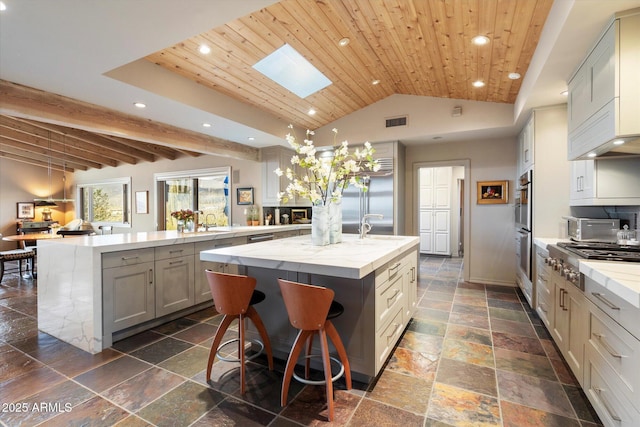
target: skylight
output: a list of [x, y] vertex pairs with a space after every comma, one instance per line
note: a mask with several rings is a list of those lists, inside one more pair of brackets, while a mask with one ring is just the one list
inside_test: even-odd
[[332, 82], [289, 45], [286, 44], [281, 47], [255, 64], [253, 68], [272, 80], [295, 94], [301, 98], [305, 98], [310, 95], [330, 85]]

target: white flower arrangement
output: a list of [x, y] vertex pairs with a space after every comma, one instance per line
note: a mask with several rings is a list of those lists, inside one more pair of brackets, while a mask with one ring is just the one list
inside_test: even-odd
[[299, 171], [305, 170], [304, 174], [298, 175], [291, 167], [283, 171], [279, 168], [274, 171], [278, 176], [284, 175], [291, 181], [285, 191], [278, 194], [278, 198], [285, 203], [296, 195], [309, 199], [313, 205], [326, 205], [340, 200], [344, 189], [351, 185], [366, 191], [367, 187], [365, 183], [366, 176], [362, 172], [369, 171], [377, 172], [380, 168], [378, 161], [373, 158], [374, 150], [369, 142], [365, 142], [363, 149], [356, 148], [353, 153], [349, 152], [347, 141], [343, 141], [338, 147], [335, 143], [338, 130], [334, 128], [334, 147], [332, 151], [326, 151], [328, 155], [316, 157], [317, 151], [310, 137], [314, 135], [313, 131], [307, 130], [307, 137], [302, 144], [298, 143], [293, 135], [287, 133], [286, 140], [296, 153], [291, 159], [291, 163]]

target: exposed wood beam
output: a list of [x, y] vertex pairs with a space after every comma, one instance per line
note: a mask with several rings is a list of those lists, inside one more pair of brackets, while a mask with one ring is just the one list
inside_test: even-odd
[[98, 106], [59, 95], [46, 92], [0, 79], [0, 113], [8, 115], [46, 122], [114, 136], [126, 135], [127, 138], [164, 146], [220, 156], [259, 161], [259, 149], [209, 136], [125, 114]]
[[89, 167], [99, 169], [103, 166], [101, 163], [89, 160], [72, 156], [68, 156], [64, 159], [51, 157], [48, 148], [43, 147], [36, 145], [27, 143], [21, 140], [17, 140], [5, 137], [4, 135], [0, 135], [0, 144], [3, 150], [10, 150], [6, 147], [12, 147], [19, 150], [30, 153], [37, 159], [40, 159], [46, 162], [51, 161], [51, 164], [61, 165], [67, 165], [67, 168], [87, 170]]

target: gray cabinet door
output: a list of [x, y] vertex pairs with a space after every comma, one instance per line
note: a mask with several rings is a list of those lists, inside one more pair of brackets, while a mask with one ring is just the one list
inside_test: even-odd
[[155, 318], [154, 273], [154, 262], [145, 262], [139, 264], [103, 269], [103, 305], [104, 311], [103, 315], [105, 332], [115, 332]]
[[156, 291], [155, 293], [156, 313], [157, 318], [194, 305], [194, 255], [178, 257], [155, 261], [156, 275]]

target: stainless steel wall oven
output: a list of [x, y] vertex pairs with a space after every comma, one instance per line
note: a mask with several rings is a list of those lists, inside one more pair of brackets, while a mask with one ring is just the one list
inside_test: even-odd
[[532, 181], [533, 171], [530, 170], [519, 177], [516, 189], [515, 208], [516, 246], [517, 265], [520, 271], [530, 282], [532, 278], [532, 197]]

